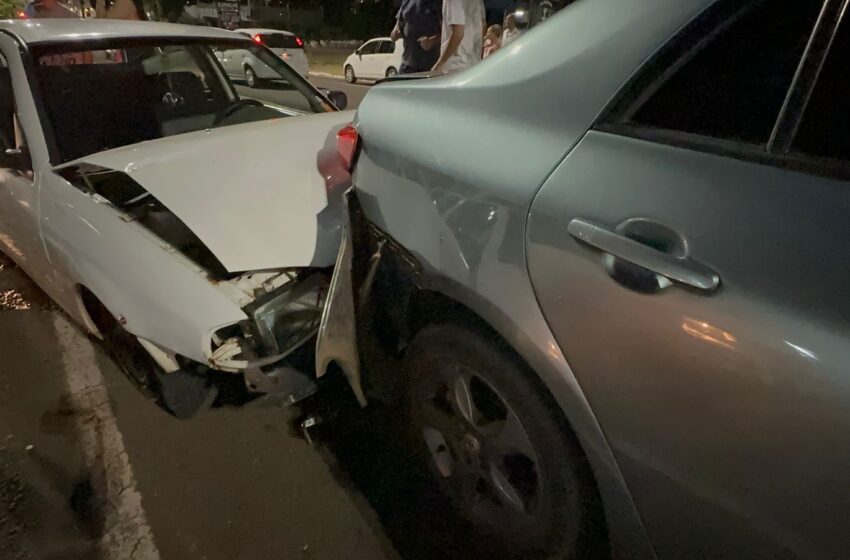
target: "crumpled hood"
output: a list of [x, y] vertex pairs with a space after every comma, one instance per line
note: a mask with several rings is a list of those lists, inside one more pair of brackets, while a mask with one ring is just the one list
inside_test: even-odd
[[[318, 216], [328, 205], [327, 181], [320, 168], [327, 172], [329, 158], [335, 158], [335, 132], [353, 119], [353, 111], [277, 119], [178, 135], [94, 154], [73, 163], [88, 163], [126, 173], [185, 223], [230, 272], [306, 266], [328, 266], [334, 263], [343, 216]], [[336, 239], [317, 239], [320, 234]]]

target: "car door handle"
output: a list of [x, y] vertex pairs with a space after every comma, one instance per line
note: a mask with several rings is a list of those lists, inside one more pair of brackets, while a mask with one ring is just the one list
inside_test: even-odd
[[573, 237], [594, 248], [674, 281], [699, 290], [710, 292], [716, 290], [720, 283], [719, 275], [708, 267], [691, 259], [674, 256], [609, 230], [604, 227], [582, 219], [576, 218], [569, 223], [568, 230]]

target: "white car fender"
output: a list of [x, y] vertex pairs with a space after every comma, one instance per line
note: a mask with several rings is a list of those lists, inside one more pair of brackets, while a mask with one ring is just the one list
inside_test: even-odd
[[47, 175], [45, 179], [42, 212], [42, 232], [47, 250], [59, 278], [70, 292], [81, 286], [91, 291], [123, 325], [128, 332], [152, 342], [172, 352], [202, 363], [208, 363], [210, 337], [217, 328], [246, 319], [238, 304], [230, 299], [207, 278], [204, 271], [170, 246], [137, 224], [125, 222], [117, 211], [107, 203], [102, 203], [70, 186], [58, 176]]

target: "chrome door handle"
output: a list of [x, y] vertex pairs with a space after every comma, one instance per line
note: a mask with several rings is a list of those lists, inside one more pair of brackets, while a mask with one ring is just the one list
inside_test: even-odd
[[720, 279], [716, 272], [704, 265], [688, 258], [682, 258], [663, 252], [624, 236], [618, 234], [591, 222], [576, 218], [569, 223], [568, 230], [573, 237], [601, 251], [682, 284], [701, 290], [710, 292], [716, 290], [720, 283]]

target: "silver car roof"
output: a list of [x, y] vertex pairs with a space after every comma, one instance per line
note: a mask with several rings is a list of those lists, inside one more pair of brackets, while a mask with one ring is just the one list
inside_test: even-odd
[[215, 28], [142, 21], [129, 21], [94, 19], [70, 19], [61, 19], [0, 20], [0, 31], [8, 31], [27, 44], [121, 38], [148, 38], [167, 37], [225, 39], [244, 39], [243, 35]]

